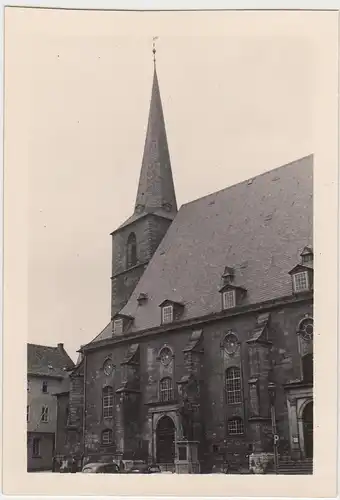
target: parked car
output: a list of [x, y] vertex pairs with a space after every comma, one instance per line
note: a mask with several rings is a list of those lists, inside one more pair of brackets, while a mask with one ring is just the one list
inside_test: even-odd
[[160, 473], [162, 472], [160, 467], [156, 464], [135, 463], [130, 468], [126, 470], [126, 473], [134, 473], [145, 474]]
[[106, 473], [113, 474], [120, 473], [119, 465], [115, 463], [88, 463], [83, 467], [82, 472], [85, 473]]

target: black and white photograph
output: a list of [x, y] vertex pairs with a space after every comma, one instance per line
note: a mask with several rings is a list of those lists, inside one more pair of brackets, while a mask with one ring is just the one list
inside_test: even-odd
[[[5, 96], [17, 109], [5, 122], [10, 140], [6, 149], [10, 164], [21, 164], [23, 216], [13, 211], [12, 241], [24, 219], [24, 283], [27, 300], [24, 312], [16, 311], [26, 325], [20, 364], [27, 366], [21, 382], [27, 413], [20, 416], [26, 453], [18, 459], [36, 485], [50, 474], [86, 481], [89, 474], [105, 474], [113, 482], [130, 474], [168, 481], [180, 480], [183, 475], [229, 480], [240, 475], [273, 477], [308, 476], [312, 480], [317, 473], [315, 401], [323, 387], [318, 382], [318, 355], [318, 332], [326, 340], [313, 295], [318, 293], [319, 258], [328, 269], [323, 276], [331, 328], [328, 349], [336, 355], [335, 304], [331, 291], [336, 276], [321, 243], [323, 227], [335, 228], [337, 186], [326, 175], [327, 164], [334, 180], [335, 169], [332, 157], [322, 166], [316, 120], [320, 73], [329, 79], [329, 95], [336, 94], [335, 61], [323, 56], [316, 13], [299, 17], [298, 12], [226, 12], [209, 31], [203, 17], [179, 18], [177, 37], [174, 31], [174, 13], [155, 13], [9, 8], [6, 13]], [[323, 13], [330, 46], [338, 37], [336, 17]], [[317, 213], [323, 199], [331, 204], [326, 220]], [[11, 200], [15, 175], [14, 170], [8, 173]], [[329, 373], [336, 373], [335, 358], [329, 355]], [[335, 429], [331, 415], [328, 430]], [[329, 254], [335, 256], [334, 239]]]

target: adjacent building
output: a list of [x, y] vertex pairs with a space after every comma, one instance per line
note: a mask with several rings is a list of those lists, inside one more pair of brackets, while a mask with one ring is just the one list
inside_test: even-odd
[[[69, 393], [64, 395], [62, 405], [69, 408], [67, 423], [63, 428], [63, 453], [83, 455], [87, 458], [143, 459], [160, 463], [167, 468], [178, 468], [191, 462], [191, 472], [210, 471], [215, 464], [224, 461], [234, 464], [248, 463], [250, 453], [255, 460], [269, 459], [274, 452], [293, 460], [310, 460], [313, 455], [313, 155], [305, 157], [177, 208], [170, 158], [157, 74], [155, 67], [148, 124], [136, 201], [130, 218], [112, 232], [111, 319], [101, 333], [91, 342], [81, 347], [79, 361], [71, 372]], [[226, 161], [226, 168], [234, 168]]]
[[27, 455], [27, 467], [28, 471], [40, 470], [48, 470], [52, 469], [52, 463], [55, 450], [55, 441], [57, 417], [57, 407], [55, 394], [67, 390], [69, 385], [68, 376], [68, 370], [75, 365], [64, 349], [63, 344], [59, 343], [57, 347], [51, 347], [42, 345], [30, 344], [27, 345]]

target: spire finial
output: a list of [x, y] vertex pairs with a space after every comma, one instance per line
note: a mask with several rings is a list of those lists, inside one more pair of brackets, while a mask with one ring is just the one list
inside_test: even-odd
[[158, 38], [158, 36], [154, 37], [153, 38], [153, 48], [152, 53], [153, 51], [153, 60], [155, 66], [156, 64], [156, 47], [155, 43]]

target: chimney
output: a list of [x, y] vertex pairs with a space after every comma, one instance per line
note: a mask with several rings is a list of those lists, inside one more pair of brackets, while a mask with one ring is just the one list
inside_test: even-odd
[[57, 346], [59, 350], [60, 351], [62, 351], [63, 353], [64, 349], [64, 343], [58, 343]]

